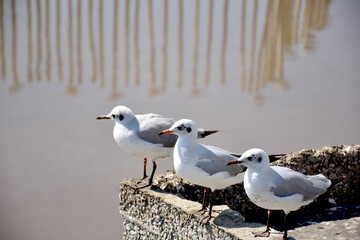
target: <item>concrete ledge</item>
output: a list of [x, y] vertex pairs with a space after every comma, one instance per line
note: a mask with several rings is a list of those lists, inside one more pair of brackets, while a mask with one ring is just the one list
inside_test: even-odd
[[[214, 218], [207, 224], [200, 223], [203, 217], [198, 211], [201, 207], [200, 203], [184, 199], [172, 194], [155, 191], [148, 188], [138, 190], [134, 186], [135, 180], [128, 180], [121, 183], [120, 190], [120, 214], [125, 219], [124, 226], [124, 235], [123, 239], [217, 239], [256, 240], [260, 238], [255, 238], [253, 232], [260, 232], [265, 229], [265, 225], [258, 223], [252, 223], [244, 222], [245, 218], [237, 211], [229, 209], [226, 205], [214, 206], [213, 214]], [[355, 217], [350, 219], [317, 223], [309, 226], [301, 227], [289, 231], [289, 239], [357, 239], [360, 235], [360, 217]], [[283, 236], [281, 232], [272, 229], [269, 240]]]
[[[179, 177], [171, 170], [156, 176], [153, 187], [138, 190], [134, 187], [136, 180], [127, 180], [121, 183], [119, 196], [120, 202], [120, 213], [125, 220], [124, 227], [124, 239], [255, 239], [260, 239], [254, 237], [253, 232], [261, 232], [266, 228], [263, 224], [266, 220], [266, 210], [260, 209], [248, 200], [241, 184], [234, 185], [222, 191], [217, 191], [217, 197], [214, 208], [213, 219], [206, 225], [200, 223], [203, 217], [197, 212], [201, 207], [202, 188], [185, 181]], [[309, 205], [289, 214], [288, 220], [295, 222], [289, 225], [290, 229], [289, 233], [290, 239], [358, 239], [360, 235], [360, 204], [359, 200], [360, 192], [359, 180], [360, 172], [360, 145], [340, 145], [313, 150], [304, 150], [290, 154], [274, 164], [286, 166], [298, 171], [311, 174], [320, 172], [331, 179], [333, 183], [326, 194], [322, 195]], [[283, 218], [274, 216], [270, 224], [281, 231], [282, 222], [275, 223]], [[269, 239], [282, 236], [281, 232], [273, 230]], [[250, 223], [256, 221], [263, 223]]]
[[264, 225], [256, 223], [245, 223], [244, 218], [237, 212], [228, 208], [226, 205], [214, 206], [213, 213], [214, 218], [207, 224], [200, 223], [203, 217], [198, 211], [201, 207], [200, 203], [195, 202], [184, 199], [172, 194], [154, 191], [148, 188], [139, 190], [133, 187], [135, 180], [129, 180], [121, 183], [120, 190], [120, 213], [125, 219], [124, 227], [125, 227], [124, 239], [220, 239], [249, 239], [253, 236], [252, 231], [261, 231]]

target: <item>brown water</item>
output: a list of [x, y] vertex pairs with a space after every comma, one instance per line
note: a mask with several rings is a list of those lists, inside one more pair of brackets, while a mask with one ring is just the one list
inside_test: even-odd
[[[1, 0], [0, 31], [1, 78], [0, 85], [0, 235], [5, 239], [121, 239], [122, 220], [118, 213], [118, 187], [123, 178], [141, 177], [142, 160], [128, 155], [118, 148], [112, 137], [113, 122], [95, 121], [97, 116], [107, 113], [118, 104], [126, 105], [136, 113], [154, 112], [177, 118], [189, 118], [195, 120], [201, 128], [222, 130], [217, 134], [209, 137], [201, 142], [241, 153], [251, 147], [260, 147], [271, 153], [289, 152], [307, 148], [317, 148], [327, 145], [360, 143], [360, 54], [359, 1], [283, 1], [218, 1], [138, 1], [49, 1], [37, 0], [19, 1]], [[158, 173], [173, 168], [171, 158], [158, 161]]]

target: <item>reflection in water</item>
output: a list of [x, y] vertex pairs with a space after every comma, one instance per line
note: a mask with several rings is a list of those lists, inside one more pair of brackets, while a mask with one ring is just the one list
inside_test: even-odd
[[221, 67], [221, 81], [222, 85], [224, 85], [226, 81], [225, 80], [225, 70], [226, 66], [225, 61], [226, 51], [227, 37], [228, 19], [228, 0], [225, 0], [224, 3], [224, 8], [223, 31], [223, 37], [222, 48]]
[[42, 26], [41, 13], [41, 4], [40, 0], [37, 0], [36, 4], [37, 8], [37, 41], [37, 51], [38, 49], [37, 54], [38, 54], [37, 59], [37, 71], [36, 69], [37, 76], [37, 80], [40, 81], [41, 79], [41, 71], [42, 53], [42, 43], [41, 30]]
[[195, 20], [195, 24], [194, 41], [194, 46], [193, 65], [193, 76], [192, 80], [193, 86], [193, 91], [196, 92], [197, 84], [197, 79], [196, 81], [197, 76], [198, 60], [199, 42], [199, 20], [200, 4], [199, 0], [196, 0]]
[[32, 69], [32, 64], [33, 60], [32, 51], [33, 46], [32, 43], [32, 23], [31, 4], [31, 0], [27, 0], [27, 4], [28, 22], [28, 43], [28, 81], [31, 82], [32, 82], [33, 78]]
[[5, 55], [4, 48], [5, 50], [4, 35], [4, 1], [2, 0], [0, 0], [0, 27], [1, 41], [0, 45], [1, 53], [1, 69], [2, 75], [1, 75], [3, 80], [5, 80], [6, 76], [6, 68]]
[[[241, 72], [241, 88], [244, 89], [245, 85], [246, 78], [245, 65], [245, 37], [246, 19], [246, 0], [243, 0], [242, 3], [241, 22], [241, 62], [240, 66]], [[252, 44], [255, 44], [253, 41]]]
[[103, 0], [99, 0], [99, 37], [100, 55], [100, 86], [103, 87], [105, 83], [104, 82], [104, 41], [103, 18]]
[[150, 95], [154, 95], [157, 94], [158, 91], [156, 87], [156, 81], [155, 62], [155, 49], [154, 36], [153, 17], [153, 2], [152, 0], [148, 0], [148, 14], [149, 32], [149, 36], [151, 52], [150, 71], [150, 78], [151, 82]]
[[93, 84], [96, 80], [97, 70], [96, 65], [97, 67], [96, 61], [95, 44], [94, 40], [93, 25], [93, 0], [89, 0], [89, 6], [88, 10], [89, 18], [89, 26], [88, 24], [89, 30], [89, 39], [91, 52], [92, 68], [91, 66], [92, 72], [91, 77], [91, 81]]
[[69, 85], [67, 89], [67, 94], [72, 95], [73, 95], [77, 94], [77, 90], [76, 86], [73, 85], [73, 76], [74, 72], [73, 59], [73, 28], [72, 30], [73, 23], [72, 4], [72, 0], [68, 0], [68, 31], [69, 51]]
[[177, 85], [179, 88], [182, 87], [183, 75], [183, 1], [181, 0], [179, 0], [179, 11], [178, 36], [178, 53], [179, 57], [178, 62], [178, 78]]
[[209, 10], [208, 27], [208, 33], [207, 48], [206, 63], [205, 84], [207, 85], [209, 84], [210, 74], [211, 53], [212, 41], [212, 35], [213, 29], [212, 28], [213, 22], [213, 12], [214, 0], [210, 0], [209, 6]]
[[60, 0], [57, 0], [56, 5], [56, 45], [57, 50], [58, 66], [58, 76], [60, 81], [64, 80], [63, 79], [63, 68], [61, 46], [61, 29], [60, 31], [61, 23], [61, 15]]
[[48, 81], [50, 81], [51, 75], [51, 56], [50, 39], [50, 32], [49, 34], [50, 25], [49, 10], [50, 12], [49, 6], [49, 2], [51, 1], [46, 1], [46, 34], [45, 32], [46, 38], [46, 42], [47, 56], [46, 65], [47, 63], [46, 72], [46, 77]]
[[135, 81], [136, 85], [139, 85], [140, 83], [140, 74], [139, 55], [140, 55], [139, 48], [139, 16], [140, 4], [140, 0], [136, 0], [135, 13], [135, 25], [134, 38], [135, 56]]
[[125, 3], [125, 50], [124, 63], [125, 67], [124, 72], [125, 86], [128, 86], [129, 82], [129, 34], [130, 28], [129, 24], [130, 24], [129, 20], [130, 8], [130, 0], [126, 0]]
[[78, 37], [77, 41], [78, 65], [78, 83], [81, 84], [82, 82], [82, 44], [82, 37], [81, 20], [82, 16], [81, 11], [81, 0], [78, 0], [77, 9], [77, 21], [78, 25], [77, 29]]
[[[252, 22], [251, 39], [250, 58], [249, 63], [250, 61], [249, 70], [249, 78], [248, 83], [249, 81], [248, 90], [250, 92], [252, 92], [252, 88], [254, 72], [255, 53], [256, 32], [257, 16], [258, 4], [258, 0], [254, 0], [253, 17]], [[242, 88], [243, 90], [245, 86], [245, 81], [243, 81]]]
[[167, 74], [167, 53], [168, 35], [168, 0], [164, 0], [164, 23], [163, 42], [163, 51], [162, 49], [163, 55], [163, 72], [162, 89], [163, 91], [166, 90]]
[[115, 0], [114, 3], [114, 25], [113, 33], [114, 31], [113, 42], [113, 69], [112, 88], [112, 92], [110, 96], [110, 99], [117, 99], [120, 95], [121, 97], [121, 93], [117, 91], [117, 69], [118, 49], [118, 0]]
[[[14, 84], [11, 90], [19, 89], [20, 74], [26, 74], [29, 82], [33, 81], [33, 71], [40, 82], [43, 73], [49, 82], [54, 76], [61, 81], [65, 75], [69, 78], [67, 94], [77, 94], [77, 89], [87, 78], [94, 84], [100, 78], [99, 87], [105, 86], [105, 73], [112, 72], [111, 85], [111, 99], [119, 98], [118, 82], [123, 80], [117, 76], [119, 69], [123, 69], [124, 87], [130, 85], [130, 76], [134, 76], [133, 80], [136, 85], [140, 85], [142, 75], [144, 84], [150, 83], [150, 95], [158, 94], [156, 79], [156, 71], [161, 69], [161, 88], [164, 92], [168, 87], [168, 83], [175, 83], [180, 88], [188, 82], [189, 71], [192, 78], [190, 84], [193, 91], [197, 92], [201, 87], [197, 77], [204, 75], [204, 86], [209, 85], [212, 75], [220, 74], [219, 82], [223, 85], [228, 84], [226, 75], [231, 76], [231, 82], [235, 82], [234, 75], [231, 63], [240, 61], [240, 86], [243, 91], [253, 92], [255, 101], [260, 104], [262, 100], [260, 92], [269, 84], [274, 84], [283, 90], [288, 87], [284, 73], [284, 57], [288, 54], [295, 55], [294, 45], [301, 44], [306, 51], [314, 48], [315, 31], [319, 31], [325, 28], [330, 0], [298, 0], [286, 1], [270, 0], [266, 2], [242, 0], [239, 9], [229, 7], [230, 1], [216, 2], [212, 0], [190, 3], [181, 0], [177, 2], [148, 0], [142, 11], [140, 6], [145, 0], [135, 0], [133, 11], [130, 0], [120, 4], [118, 0], [111, 2], [99, 0], [99, 5], [95, 6], [95, 0], [77, 0], [76, 7], [77, 11], [73, 12], [73, 1], [69, 0], [64, 4], [59, 0], [53, 6], [50, 1], [45, 1], [45, 8], [41, 6], [42, 0], [26, 0], [27, 22], [18, 20], [17, 9], [21, 2], [13, 0], [8, 4], [0, 0], [0, 20], [1, 76], [4, 81], [7, 72], [5, 43], [10, 41], [12, 58], [11, 71]], [[17, 69], [17, 52], [27, 52], [27, 66], [25, 70]], [[118, 61], [119, 33], [120, 29], [124, 29], [124, 52], [123, 61]], [[26, 35], [27, 44], [18, 44], [16, 31], [20, 31]], [[84, 46], [89, 46], [90, 59], [83, 59]], [[46, 54], [46, 61], [42, 61], [43, 38], [45, 42]], [[119, 24], [119, 11], [124, 12], [124, 24]], [[88, 10], [88, 18], [82, 18], [83, 9]], [[4, 27], [8, 27], [12, 34], [6, 37]], [[56, 52], [56, 67], [52, 58], [52, 52]], [[36, 16], [36, 24], [33, 28], [33, 9]], [[76, 41], [76, 56], [74, 56], [73, 41]], [[83, 28], [83, 20], [87, 21], [88, 28]], [[56, 14], [52, 17], [51, 10], [56, 7]], [[74, 29], [73, 14], [76, 14], [76, 24]], [[193, 13], [194, 17], [189, 20], [185, 17]], [[65, 31], [61, 28], [62, 23], [67, 24]], [[78, 80], [75, 84], [73, 77], [76, 73]], [[10, 26], [4, 26], [5, 21], [11, 22]], [[155, 35], [163, 42], [158, 44]], [[44, 19], [46, 29], [42, 31]], [[185, 63], [192, 58], [192, 64]], [[140, 69], [140, 62], [146, 63]], [[177, 74], [170, 74], [174, 68]], [[113, 28], [108, 28], [109, 24], [113, 23]], [[240, 29], [240, 39], [236, 36]], [[114, 7], [112, 14], [107, 12]], [[156, 61], [157, 54], [162, 58]], [[77, 61], [74, 66], [74, 59], [77, 55]], [[241, 54], [232, 54], [235, 50]], [[82, 71], [90, 67], [91, 71]], [[258, 11], [259, 7], [266, 11]], [[33, 43], [33, 35], [37, 41]], [[130, 65], [134, 60], [134, 68]], [[58, 74], [53, 74], [55, 68]], [[203, 12], [200, 8], [207, 8]], [[150, 49], [142, 52], [141, 49]], [[221, 66], [212, 66], [217, 63]], [[73, 35], [75, 28], [77, 34]], [[83, 38], [83, 34], [89, 37]]]
[[12, 42], [12, 56], [13, 54], [12, 61], [12, 67], [13, 73], [14, 79], [13, 77], [14, 82], [13, 86], [10, 89], [10, 91], [17, 91], [20, 89], [20, 85], [18, 81], [17, 66], [17, 30], [16, 15], [15, 0], [12, 0], [11, 4], [12, 8], [12, 27], [13, 31], [12, 36], [13, 37]]

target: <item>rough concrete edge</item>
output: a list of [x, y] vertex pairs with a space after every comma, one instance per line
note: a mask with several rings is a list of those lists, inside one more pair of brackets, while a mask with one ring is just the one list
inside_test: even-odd
[[[148, 188], [139, 190], [130, 185], [128, 181], [122, 182], [120, 188], [126, 188], [126, 191], [132, 191], [131, 195], [135, 196], [140, 194], [150, 198], [157, 202], [168, 205], [171, 209], [176, 209], [180, 215], [183, 215], [183, 218], [196, 221], [194, 227], [199, 226], [199, 232], [205, 231], [205, 232], [223, 235], [230, 239], [251, 239], [253, 236], [252, 231], [261, 231], [264, 229], [264, 225], [257, 223], [252, 223], [244, 222], [243, 219], [235, 223], [222, 223], [222, 221], [233, 221], [233, 216], [219, 216], [223, 213], [230, 209], [225, 205], [219, 206], [214, 206], [213, 211], [213, 217], [208, 224], [202, 224], [200, 223], [203, 217], [198, 213], [195, 212], [201, 208], [201, 204], [188, 200], [184, 199], [172, 194], [155, 191]], [[152, 221], [141, 216], [142, 215], [133, 216], [129, 209], [125, 210], [126, 205], [127, 204], [121, 200], [121, 203], [119, 208], [120, 214], [124, 219], [138, 225], [138, 226], [156, 236], [160, 236], [161, 232], [152, 226], [151, 225]], [[215, 224], [213, 221], [218, 222], [223, 225]], [[142, 208], [142, 206], [138, 206], [138, 208]], [[226, 218], [222, 220], [218, 218]], [[120, 195], [120, 199], [123, 199]], [[148, 215], [148, 212], [144, 213]], [[180, 238], [179, 236], [175, 236]], [[201, 236], [199, 236], [200, 240]], [[225, 227], [230, 226], [232, 227]]]

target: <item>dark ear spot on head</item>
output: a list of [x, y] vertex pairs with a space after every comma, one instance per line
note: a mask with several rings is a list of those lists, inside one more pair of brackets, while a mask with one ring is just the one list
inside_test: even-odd
[[188, 134], [189, 133], [192, 131], [191, 127], [188, 127], [187, 130]]
[[260, 155], [258, 158], [258, 162], [261, 162], [262, 161], [262, 157]]
[[119, 117], [119, 118], [121, 122], [124, 118], [124, 117], [121, 113]]

